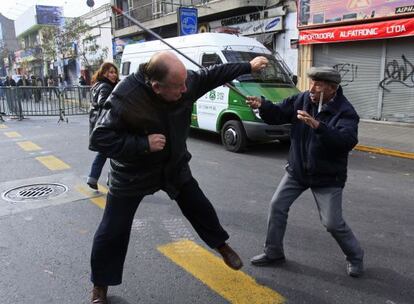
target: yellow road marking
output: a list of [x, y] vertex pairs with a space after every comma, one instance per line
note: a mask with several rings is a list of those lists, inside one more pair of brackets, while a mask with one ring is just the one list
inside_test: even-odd
[[10, 138], [14, 138], [21, 137], [21, 136], [18, 132], [14, 132], [14, 131], [12, 132], [4, 132], [5, 135]]
[[[106, 203], [106, 195], [108, 191], [109, 190], [105, 187], [99, 184], [98, 186], [99, 188], [99, 192], [100, 192], [105, 195], [90, 198], [91, 201], [100, 208], [104, 210]], [[80, 185], [79, 185], [75, 187], [77, 191], [89, 197], [97, 193], [97, 192], [93, 190], [86, 186]]]
[[49, 169], [53, 171], [58, 170], [70, 169], [70, 166], [58, 158], [52, 155], [48, 155], [50, 156], [40, 156], [35, 158]]
[[354, 150], [357, 150], [367, 152], [371, 152], [373, 153], [385, 155], [397, 157], [412, 159], [414, 159], [414, 153], [406, 152], [404, 152], [396, 150], [381, 148], [368, 146], [362, 145], [357, 145]]
[[244, 304], [275, 304], [284, 303], [286, 298], [269, 288], [258, 284], [255, 280], [243, 272], [232, 270], [225, 265], [221, 259], [211, 253], [195, 243], [188, 240], [184, 240], [160, 246], [157, 249], [176, 264], [184, 269], [231, 303]]
[[30, 141], [25, 141], [23, 142], [17, 142], [17, 143], [23, 150], [28, 151], [36, 151], [41, 150], [41, 147]]
[[9, 127], [8, 126], [3, 124], [0, 124], [0, 129], [4, 129]]
[[109, 190], [101, 185], [99, 185], [100, 192], [104, 193], [105, 195], [100, 197], [92, 198], [91, 201], [96, 205], [102, 209], [104, 209], [106, 205], [106, 195], [108, 191]]

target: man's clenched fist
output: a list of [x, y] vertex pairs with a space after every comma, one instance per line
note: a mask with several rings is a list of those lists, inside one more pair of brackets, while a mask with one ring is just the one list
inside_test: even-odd
[[149, 147], [151, 152], [155, 152], [163, 150], [166, 143], [166, 139], [164, 135], [162, 134], [150, 134], [152, 135], [148, 135], [148, 137]]

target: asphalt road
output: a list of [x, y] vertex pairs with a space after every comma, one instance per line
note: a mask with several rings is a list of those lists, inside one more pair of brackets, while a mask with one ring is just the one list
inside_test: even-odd
[[[212, 274], [212, 284], [196, 266], [186, 267], [162, 252], [161, 247], [184, 239], [202, 247], [203, 262], [216, 254], [203, 244], [177, 207], [164, 193], [147, 196], [140, 205], [134, 221], [122, 285], [110, 288], [110, 303], [129, 304], [175, 303], [179, 304], [202, 303], [345, 303], [382, 303], [387, 304], [414, 303], [414, 165], [414, 161], [354, 151], [350, 157], [348, 182], [344, 192], [343, 212], [347, 221], [359, 239], [365, 251], [366, 275], [358, 280], [346, 276], [344, 257], [336, 243], [320, 224], [316, 207], [310, 192], [305, 192], [291, 208], [285, 242], [288, 263], [281, 267], [254, 267], [249, 264], [249, 258], [261, 252], [265, 235], [268, 203], [283, 174], [289, 146], [276, 143], [254, 146], [242, 155], [224, 151], [216, 135], [193, 131], [187, 145], [193, 156], [191, 163], [192, 172], [215, 207], [222, 223], [231, 236], [230, 243], [246, 262], [241, 274], [254, 280], [249, 283], [241, 283], [240, 276], [228, 281], [220, 281], [228, 273], [224, 265], [209, 266], [208, 273]], [[89, 260], [92, 238], [103, 212], [90, 198], [99, 195], [82, 190], [94, 154], [87, 150], [88, 130], [86, 117], [69, 117], [69, 123], [57, 124], [57, 118], [32, 118], [19, 121], [10, 120], [0, 127], [0, 194], [18, 186], [40, 183], [59, 183], [67, 186], [68, 192], [55, 198], [30, 202], [11, 202], [0, 197], [0, 304], [88, 303], [91, 290]], [[51, 171], [41, 159], [47, 156], [53, 156], [64, 162], [69, 168]], [[227, 291], [236, 288], [252, 297], [250, 301], [235, 300]], [[23, 149], [19, 143], [29, 141], [39, 147], [29, 152]], [[274, 300], [256, 295], [263, 286], [274, 296]], [[193, 250], [186, 253], [189, 261], [194, 257]], [[100, 181], [104, 185], [107, 166]], [[221, 282], [215, 287], [214, 281]]]

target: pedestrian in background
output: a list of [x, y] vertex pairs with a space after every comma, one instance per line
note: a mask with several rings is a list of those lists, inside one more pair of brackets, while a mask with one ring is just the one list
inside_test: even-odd
[[0, 100], [4, 100], [4, 91], [2, 87], [4, 86], [3, 80], [0, 78]]
[[[95, 73], [92, 78], [92, 83], [93, 85], [91, 89], [92, 98], [91, 103], [91, 109], [89, 115], [89, 119], [90, 127], [89, 132], [91, 134], [97, 120], [104, 106], [106, 100], [119, 80], [118, 69], [114, 64], [105, 61]], [[98, 152], [95, 157], [89, 174], [87, 180], [87, 184], [93, 189], [98, 190], [98, 181], [107, 158], [104, 153]]]
[[3, 81], [0, 77], [0, 121], [2, 121], [3, 122], [4, 120], [2, 116], [6, 114], [5, 112], [4, 95], [3, 85], [4, 85]]
[[41, 88], [43, 83], [42, 82], [41, 78], [34, 75], [31, 76], [32, 87], [34, 87], [33, 90], [34, 99], [35, 103], [39, 103], [41, 99], [41, 92], [42, 88]]
[[23, 97], [23, 88], [22, 90], [23, 82], [23, 77], [21, 77], [21, 79], [20, 77], [16, 83], [16, 85], [18, 88], [16, 91], [16, 96], [18, 101], [20, 101]]
[[28, 101], [31, 99], [31, 90], [30, 88], [26, 88], [31, 86], [31, 82], [28, 76], [27, 75], [23, 75], [23, 91], [23, 98]]
[[78, 95], [81, 96], [84, 100], [86, 97], [86, 92], [87, 88], [84, 87], [82, 87], [87, 85], [87, 83], [84, 77], [83, 76], [83, 75], [80, 76], [78, 81], [80, 86], [79, 90], [81, 91], [81, 94]]
[[31, 89], [26, 87], [31, 85], [30, 81], [27, 77], [26, 75], [22, 75], [22, 77], [18, 80], [17, 85], [19, 88], [19, 97], [26, 101], [26, 100], [28, 101], [30, 99], [31, 95]]
[[78, 82], [79, 80], [79, 85], [82, 86], [88, 85], [87, 84], [85, 78], [84, 79], [83, 75], [80, 76]]
[[64, 77], [61, 76], [61, 74], [59, 74], [57, 80], [57, 84], [60, 95], [61, 96], [67, 98], [66, 85], [67, 83]]
[[52, 98], [52, 94], [54, 93], [57, 99], [59, 95], [58, 89], [57, 91], [56, 86], [56, 82], [51, 74], [48, 78], [47, 76], [47, 83], [49, 94], [49, 100], [53, 99]]
[[265, 57], [257, 57], [249, 62], [218, 65], [197, 71], [187, 71], [184, 65], [174, 53], [166, 51], [154, 54], [147, 63], [141, 64], [138, 71], [128, 76], [118, 84], [106, 102], [107, 107], [99, 118], [90, 138], [90, 149], [104, 153], [111, 158], [110, 164], [109, 189], [104, 214], [94, 238], [91, 259], [93, 290], [92, 303], [107, 303], [107, 285], [121, 285], [124, 261], [127, 251], [133, 218], [140, 203], [145, 196], [163, 190], [178, 204], [183, 214], [189, 221], [203, 241], [221, 254], [225, 263], [234, 270], [240, 269], [243, 264], [239, 257], [226, 242], [229, 236], [220, 223], [214, 208], [199, 186], [192, 174], [189, 165], [191, 154], [187, 151], [186, 141], [190, 128], [193, 105], [195, 101], [209, 91], [243, 74], [259, 71], [266, 66], [268, 61]]
[[14, 105], [14, 100], [13, 102], [14, 96], [14, 92], [12, 92], [12, 86], [16, 86], [16, 84], [14, 80], [9, 76], [6, 76], [5, 80], [3, 84], [4, 88], [4, 93], [9, 111], [13, 113]]
[[359, 117], [351, 104], [344, 95], [340, 85], [341, 77], [337, 70], [327, 67], [314, 67], [307, 72], [311, 80], [309, 90], [284, 100], [278, 105], [258, 97], [248, 97], [247, 102], [253, 109], [259, 109], [260, 116], [267, 124], [282, 124], [291, 123], [291, 145], [286, 172], [271, 200], [268, 221], [267, 234], [263, 253], [252, 258], [251, 263], [256, 266], [262, 266], [285, 263], [285, 254], [283, 246], [283, 240], [286, 228], [289, 208], [298, 197], [301, 193], [310, 188], [316, 202], [321, 222], [331, 234], [345, 254], [347, 262], [346, 270], [349, 276], [356, 277], [362, 276], [364, 270], [363, 263], [364, 252], [349, 226], [345, 222], [342, 216], [342, 195], [347, 177], [348, 154], [358, 142], [357, 138]]
[[6, 76], [5, 82], [5, 86], [7, 86], [6, 93], [6, 97], [9, 110], [13, 116], [12, 117], [12, 118], [16, 118], [20, 120], [23, 118], [22, 113], [21, 103], [18, 95], [16, 91], [16, 87], [17, 85], [15, 81], [12, 77], [8, 76]]
[[4, 84], [4, 86], [16, 86], [16, 82], [15, 81], [12, 77], [8, 76], [6, 76]]

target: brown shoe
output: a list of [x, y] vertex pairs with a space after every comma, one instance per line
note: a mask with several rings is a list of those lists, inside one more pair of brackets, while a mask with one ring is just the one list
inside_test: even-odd
[[236, 252], [226, 243], [224, 243], [224, 244], [216, 248], [215, 250], [221, 254], [226, 265], [235, 270], [237, 270], [241, 269], [243, 265], [242, 261]]
[[92, 302], [90, 303], [97, 304], [108, 304], [107, 297], [107, 293], [108, 287], [106, 286], [95, 286], [93, 287], [92, 296]]

